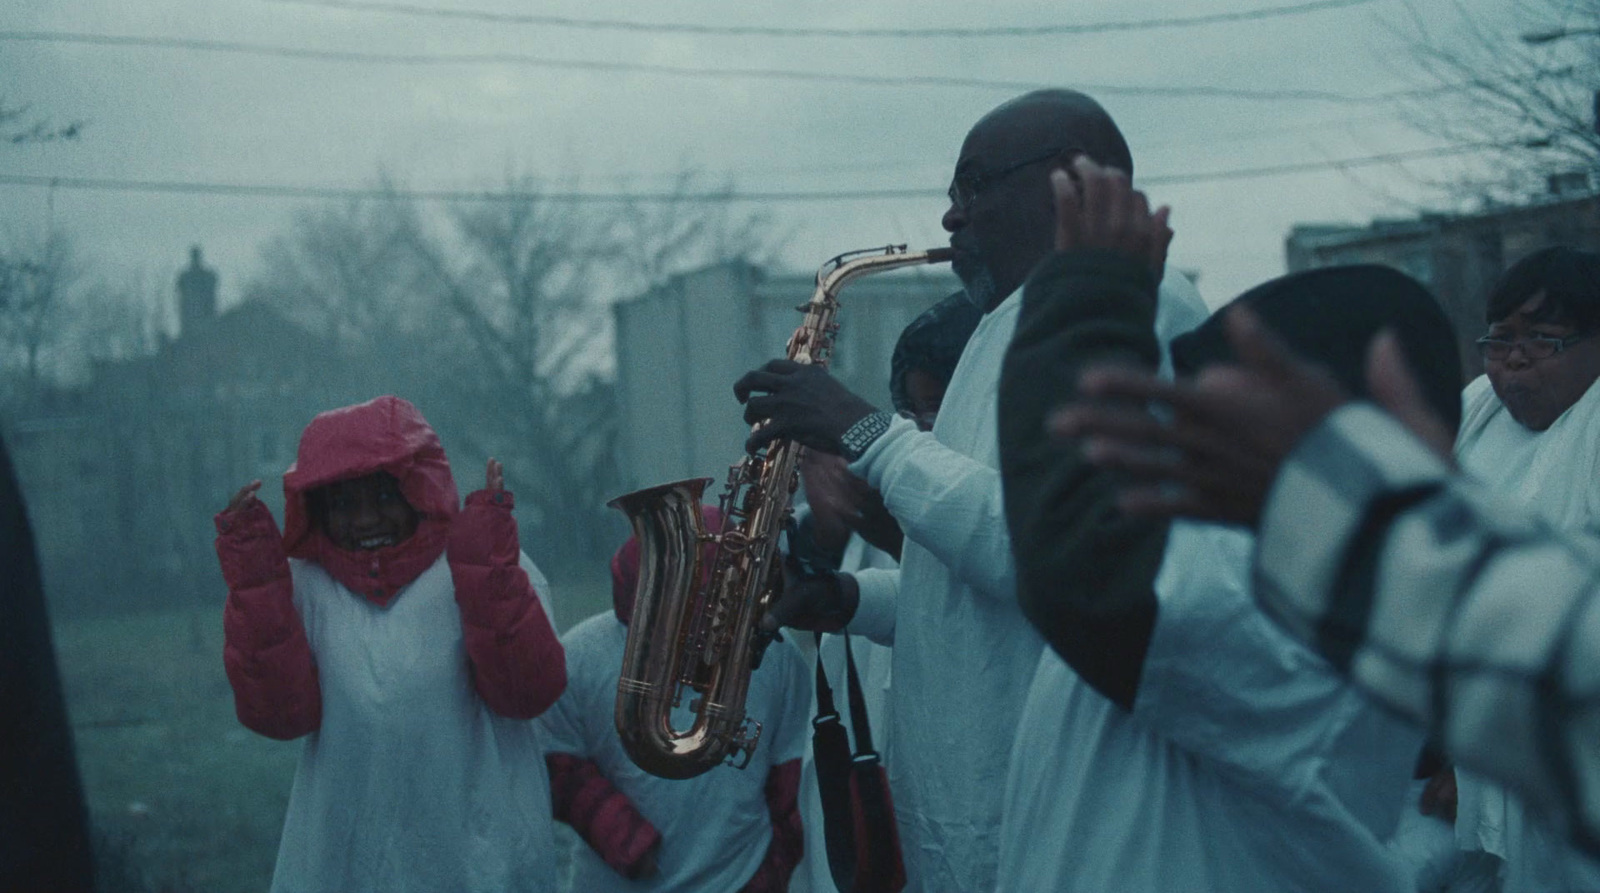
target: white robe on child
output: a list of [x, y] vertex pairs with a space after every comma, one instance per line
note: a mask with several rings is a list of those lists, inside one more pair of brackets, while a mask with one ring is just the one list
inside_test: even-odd
[[[1554, 527], [1600, 549], [1600, 387], [1591, 386], [1585, 394], [1543, 432], [1530, 431], [1514, 420], [1496, 395], [1486, 376], [1480, 376], [1463, 390], [1464, 418], [1455, 449], [1463, 470], [1542, 515]], [[1564, 838], [1527, 814], [1519, 800], [1473, 774], [1458, 770], [1457, 846], [1463, 850], [1488, 852], [1505, 860], [1500, 872], [1506, 893], [1559, 893], [1600, 889], [1600, 864], [1574, 852]], [[1536, 598], [1538, 581], [1529, 580], [1529, 598]]]
[[[318, 671], [322, 702], [322, 726], [307, 737], [293, 784], [271, 889], [275, 893], [530, 893], [553, 889], [556, 866], [549, 785], [540, 730], [534, 722], [496, 716], [474, 691], [449, 565], [443, 555], [383, 607], [347, 590], [316, 564], [291, 559], [295, 606], [302, 619]], [[548, 583], [525, 554], [520, 561], [548, 613]]]
[[[573, 893], [735, 891], [752, 878], [763, 861], [772, 836], [772, 819], [764, 792], [771, 767], [801, 758], [810, 723], [805, 713], [811, 688], [798, 649], [784, 641], [768, 646], [761, 667], [752, 673], [745, 708], [748, 717], [762, 724], [761, 736], [746, 769], [722, 765], [690, 779], [670, 780], [648, 774], [634, 763], [623, 748], [615, 726], [616, 693], [628, 630], [610, 610], [579, 623], [561, 637], [568, 661], [568, 688], [559, 701], [539, 719], [549, 732], [549, 750], [594, 760], [603, 774], [661, 834], [656, 876], [631, 882], [608, 865], [589, 846], [580, 842], [574, 850]], [[695, 718], [685, 703], [673, 713], [677, 728], [687, 728]]]

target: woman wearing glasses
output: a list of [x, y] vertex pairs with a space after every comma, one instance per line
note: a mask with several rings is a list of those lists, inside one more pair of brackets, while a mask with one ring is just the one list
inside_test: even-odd
[[[1460, 466], [1492, 489], [1514, 497], [1540, 512], [1553, 527], [1589, 540], [1600, 552], [1600, 387], [1600, 289], [1600, 254], [1559, 247], [1538, 251], [1513, 266], [1493, 288], [1487, 302], [1488, 333], [1477, 341], [1486, 373], [1464, 389], [1464, 416], [1455, 452]], [[1455, 842], [1479, 876], [1477, 889], [1502, 889], [1506, 892], [1600, 890], [1600, 865], [1578, 856], [1562, 844], [1563, 836], [1532, 822], [1512, 796], [1464, 772], [1459, 779]], [[1530, 598], [1539, 581], [1529, 579]]]

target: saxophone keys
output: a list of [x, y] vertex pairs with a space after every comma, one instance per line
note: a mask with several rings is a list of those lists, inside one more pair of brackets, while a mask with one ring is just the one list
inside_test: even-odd
[[[750, 763], [761, 736], [763, 728], [762, 723], [747, 717], [739, 727], [738, 737], [733, 740], [727, 759], [727, 764], [741, 770], [747, 767]], [[742, 753], [743, 757], [742, 761], [737, 758]]]

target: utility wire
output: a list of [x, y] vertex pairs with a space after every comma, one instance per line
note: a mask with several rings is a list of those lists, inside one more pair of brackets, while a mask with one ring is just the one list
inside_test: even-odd
[[1314, 162], [1291, 163], [1191, 174], [1160, 175], [1134, 178], [1136, 185], [1175, 185], [1259, 178], [1301, 173], [1399, 163], [1407, 161], [1464, 155], [1491, 149], [1505, 149], [1508, 145], [1502, 142], [1485, 141], [1473, 143]]
[[1291, 5], [1191, 16], [1091, 23], [973, 28], [859, 28], [777, 27], [591, 19], [535, 13], [506, 13], [482, 10], [452, 9], [376, 0], [267, 0], [275, 3], [364, 12], [521, 25], [537, 25], [572, 29], [721, 36], [752, 36], [786, 38], [997, 38], [1075, 35], [1193, 27], [1292, 16], [1368, 4], [1375, 0], [1319, 0]]
[[[205, 39], [87, 34], [73, 32], [0, 30], [0, 42], [33, 42], [180, 50], [368, 64], [411, 65], [512, 65], [552, 69], [655, 74], [708, 79], [746, 79], [803, 81], [878, 86], [969, 88], [1014, 92], [1061, 86], [1053, 83], [940, 76], [883, 76], [795, 70], [751, 68], [711, 68], [597, 60], [559, 59], [511, 53], [445, 54], [405, 53], [374, 53], [293, 47]], [[1074, 87], [1090, 94], [1180, 98], [1220, 98], [1259, 101], [1314, 101], [1353, 104], [1380, 102], [1447, 91], [1452, 88], [1432, 88], [1365, 96], [1358, 96], [1318, 90], [1285, 90], [1192, 86], [1093, 85], [1074, 83]]]
[[[560, 204], [703, 204], [829, 202], [896, 199], [930, 199], [943, 197], [939, 190], [920, 187], [812, 191], [598, 192], [563, 192], [412, 189], [377, 187], [334, 187], [0, 174], [0, 185], [110, 192], [156, 193], [299, 199], [384, 200], [431, 200], [451, 202], [493, 202], [536, 201]], [[1137, 185], [1175, 185], [1259, 178], [1461, 155], [1492, 148], [1505, 148], [1503, 143], [1483, 142], [1333, 160], [1137, 178]]]
[[[896, 171], [923, 171], [937, 168], [946, 172], [954, 161], [951, 157], [809, 164], [778, 167], [744, 168], [721, 168], [695, 171], [714, 180], [769, 178]], [[1201, 140], [1191, 136], [1154, 141], [1138, 141], [1132, 146], [1140, 157], [1152, 149], [1240, 143], [1317, 131], [1350, 127], [1356, 124], [1375, 122], [1398, 123], [1393, 114], [1381, 113], [1350, 116], [1285, 126], [1209, 132]], [[599, 178], [626, 187], [640, 181], [657, 181], [683, 178], [683, 172], [663, 171], [617, 175]]]

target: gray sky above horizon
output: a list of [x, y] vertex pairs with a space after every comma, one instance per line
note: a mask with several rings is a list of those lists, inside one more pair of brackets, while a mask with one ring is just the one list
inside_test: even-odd
[[[56, 120], [87, 120], [79, 141], [0, 149], [0, 172], [17, 175], [327, 187], [370, 187], [382, 172], [405, 188], [485, 190], [524, 174], [595, 192], [657, 189], [688, 166], [747, 191], [927, 190], [927, 197], [772, 204], [764, 209], [785, 238], [778, 255], [789, 268], [808, 269], [842, 250], [902, 241], [921, 247], [944, 243], [942, 194], [962, 138], [974, 120], [1019, 89], [870, 85], [556, 69], [502, 63], [374, 64], [186, 50], [0, 39], [0, 98]], [[1161, 183], [1162, 178], [1288, 164], [1312, 164], [1437, 147], [1440, 143], [1405, 126], [1397, 104], [1117, 95], [1087, 85], [1325, 91], [1363, 97], [1424, 85], [1408, 68], [1405, 32], [1412, 15], [1443, 22], [1454, 0], [1382, 0], [1299, 15], [1185, 28], [1044, 37], [965, 39], [827, 39], [618, 32], [405, 16], [262, 0], [14, 0], [0, 19], [0, 31], [182, 38], [361, 53], [492, 54], [714, 68], [763, 68], [861, 75], [956, 77], [1081, 87], [1102, 101], [1122, 126], [1153, 201], [1174, 205], [1172, 262], [1199, 274], [1201, 291], [1213, 305], [1282, 270], [1283, 237], [1296, 222], [1363, 222], [1377, 216], [1408, 216], [1438, 198], [1424, 184], [1456, 161], [1430, 159], [1237, 180]], [[260, 249], [315, 200], [209, 195], [151, 194], [0, 185], [4, 236], [21, 239], [55, 225], [73, 235], [100, 278], [142, 277], [165, 288], [197, 242], [221, 276], [223, 302], [231, 302], [258, 267]], [[658, 0], [648, 6], [607, 0], [414, 0], [437, 8], [670, 22], [823, 28], [988, 27], [1183, 17], [1287, 5], [1293, 0], [1083, 0], [1073, 4], [920, 2], [748, 4], [722, 0]], [[1481, 26], [1515, 34], [1514, 0], [1461, 0]]]

